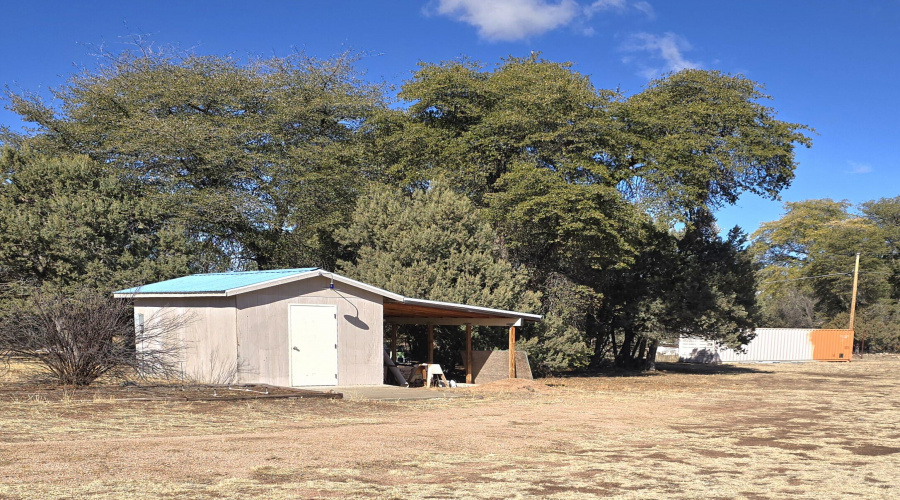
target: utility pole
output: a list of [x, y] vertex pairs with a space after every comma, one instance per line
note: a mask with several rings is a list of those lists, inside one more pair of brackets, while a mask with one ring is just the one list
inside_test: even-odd
[[[858, 251], [856, 255], [853, 279], [851, 304], [849, 324], [849, 329], [854, 331], [855, 317], [855, 313], [857, 297], [858, 281], [858, 277], [860, 254]], [[861, 340], [860, 355], [862, 355], [863, 349], [862, 341]]]

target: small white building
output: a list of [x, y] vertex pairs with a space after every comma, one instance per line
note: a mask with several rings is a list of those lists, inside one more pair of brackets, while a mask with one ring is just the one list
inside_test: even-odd
[[[383, 382], [385, 323], [429, 325], [429, 362], [433, 351], [433, 325], [481, 325], [507, 327], [510, 331], [510, 374], [515, 377], [515, 329], [526, 321], [540, 321], [541, 315], [409, 298], [317, 268], [198, 274], [115, 292], [114, 297], [134, 299], [136, 329], [166, 315], [183, 315], [191, 319], [175, 335], [183, 349], [181, 360], [185, 376], [200, 383], [256, 383], [280, 386], [377, 385]], [[466, 327], [467, 379], [471, 379], [471, 327]], [[390, 339], [392, 355], [396, 355], [396, 328]]]

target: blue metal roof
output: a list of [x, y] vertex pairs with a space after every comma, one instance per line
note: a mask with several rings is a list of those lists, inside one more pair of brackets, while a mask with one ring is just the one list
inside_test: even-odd
[[118, 291], [114, 294], [162, 294], [169, 293], [178, 294], [222, 292], [234, 289], [314, 271], [318, 268], [297, 268], [274, 270], [239, 272], [229, 272], [192, 275]]

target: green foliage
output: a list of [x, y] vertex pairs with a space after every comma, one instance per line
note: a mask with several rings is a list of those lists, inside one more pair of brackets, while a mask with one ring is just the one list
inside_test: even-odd
[[[356, 259], [339, 263], [340, 272], [356, 279], [407, 296], [510, 310], [533, 312], [540, 307], [540, 295], [530, 290], [528, 272], [499, 257], [495, 233], [469, 199], [454, 192], [439, 182], [426, 191], [417, 190], [411, 193], [375, 184], [359, 202], [348, 227], [338, 232], [336, 237]], [[451, 366], [457, 359], [463, 337], [457, 327], [445, 327], [436, 338], [438, 357]], [[474, 340], [478, 348], [489, 349], [505, 345], [505, 333], [485, 328], [475, 328]], [[408, 328], [401, 332], [412, 350], [424, 351], [422, 328]]]
[[183, 55], [145, 50], [137, 54], [128, 52], [110, 58], [96, 70], [75, 75], [53, 95], [62, 103], [57, 111], [30, 95], [9, 95], [11, 109], [40, 128], [40, 146], [44, 151], [84, 154], [103, 163], [140, 177], [148, 187], [177, 198], [184, 219], [206, 240], [215, 242], [240, 267], [270, 268], [303, 265], [333, 266], [335, 258], [331, 232], [347, 220], [357, 193], [359, 179], [369, 174], [362, 169], [365, 146], [361, 139], [360, 124], [382, 104], [380, 90], [359, 80], [352, 69], [353, 58], [347, 54], [324, 61], [298, 55], [254, 61], [244, 64], [230, 57]]
[[110, 167], [81, 156], [50, 157], [32, 152], [6, 149], [0, 159], [3, 177], [0, 187], [0, 264], [6, 282], [26, 282], [47, 288], [64, 289], [87, 287], [109, 290], [129, 284], [150, 282], [185, 274], [211, 264], [201, 243], [189, 240], [186, 230], [171, 216], [166, 201], [145, 193], [141, 184]]
[[[854, 341], [863, 350], [869, 352], [900, 352], [900, 304], [895, 300], [884, 299], [857, 310], [854, 328], [855, 333]], [[846, 328], [849, 323], [849, 312], [842, 312], [837, 314], [823, 326], [829, 328]]]
[[[737, 200], [745, 191], [772, 198], [793, 179], [795, 145], [810, 145], [805, 126], [776, 120], [774, 111], [760, 102], [768, 98], [754, 81], [713, 71], [687, 70], [653, 81], [645, 91], [627, 98], [615, 92], [597, 89], [567, 64], [548, 62], [535, 55], [528, 58], [508, 58], [492, 70], [467, 60], [425, 65], [404, 85], [400, 97], [410, 102], [406, 122], [394, 114], [380, 141], [379, 152], [393, 164], [392, 178], [411, 186], [422, 185], [437, 175], [446, 175], [453, 187], [486, 208], [509, 260], [532, 269], [532, 286], [545, 294], [543, 311], [548, 317], [543, 345], [565, 341], [566, 348], [557, 345], [546, 352], [570, 352], [571, 366], [582, 366], [585, 346], [593, 347], [595, 363], [609, 349], [624, 359], [622, 337], [646, 339], [660, 325], [680, 324], [687, 331], [692, 313], [700, 313], [700, 321], [690, 330], [699, 335], [738, 340], [756, 318], [754, 301], [747, 299], [748, 286], [733, 283], [727, 266], [736, 265], [735, 276], [747, 278], [746, 259], [735, 241], [717, 242], [706, 236], [703, 264], [714, 264], [716, 283], [697, 266], [690, 274], [685, 260], [692, 250], [678, 247], [673, 239], [663, 249], [647, 213], [664, 226], [676, 220], [692, 224], [694, 215]], [[577, 311], [556, 309], [548, 299], [554, 295], [554, 281], [589, 290]], [[675, 278], [694, 280], [678, 291], [672, 282]], [[674, 318], [675, 304], [700, 310], [682, 309], [682, 317]], [[660, 275], [649, 274], [638, 261], [642, 260]], [[656, 291], [662, 287], [674, 296], [662, 296]]]
[[810, 146], [812, 141], [802, 132], [810, 129], [804, 125], [777, 120], [773, 109], [759, 102], [770, 97], [763, 93], [761, 85], [740, 75], [734, 76], [712, 71], [688, 69], [650, 82], [646, 90], [629, 98], [615, 108], [615, 113], [627, 132], [626, 145], [617, 154], [617, 178], [630, 198], [662, 214], [686, 215], [696, 208], [710, 209], [735, 202], [742, 193], [747, 192], [773, 199], [792, 181], [796, 167], [793, 151], [795, 144]]
[[[598, 315], [603, 330], [611, 340], [610, 348], [618, 366], [633, 368], [645, 364], [646, 348], [659, 342], [676, 340], [681, 335], [700, 337], [719, 341], [732, 346], [739, 346], [748, 342], [759, 319], [756, 297], [755, 267], [750, 256], [743, 248], [745, 238], [738, 228], [733, 228], [725, 239], [720, 237], [710, 215], [702, 211], [680, 236], [649, 224], [644, 227], [643, 248], [633, 265], [614, 274], [604, 292], [606, 298]], [[604, 354], [598, 349], [597, 356]]]
[[543, 304], [544, 320], [530, 332], [531, 336], [518, 344], [517, 348], [528, 351], [533, 371], [543, 374], [585, 369], [589, 366], [593, 352], [592, 343], [591, 313], [596, 311], [601, 297], [592, 288], [574, 283], [561, 274], [553, 272], [543, 283]]
[[352, 261], [340, 261], [340, 271], [356, 279], [408, 296], [511, 310], [532, 311], [539, 307], [538, 295], [528, 290], [528, 273], [497, 257], [496, 238], [494, 231], [468, 199], [437, 183], [431, 189], [410, 194], [375, 185], [359, 202], [348, 227], [338, 232], [336, 237], [357, 257]]
[[[56, 108], [29, 94], [7, 94], [10, 108], [38, 128], [30, 137], [0, 131], [0, 140], [20, 152], [39, 151], [43, 168], [60, 171], [61, 187], [44, 194], [37, 182], [27, 189], [59, 203], [45, 207], [5, 185], [3, 209], [14, 216], [0, 246], [0, 275], [58, 283], [148, 281], [211, 266], [234, 268], [336, 267], [361, 280], [411, 296], [544, 313], [547, 319], [540, 327], [524, 331], [524, 344], [546, 370], [582, 368], [611, 352], [620, 360], [643, 358], [655, 339], [681, 332], [736, 340], [756, 316], [745, 290], [752, 284], [737, 233], [722, 241], [713, 235], [711, 220], [697, 217], [748, 192], [772, 198], [793, 179], [795, 145], [810, 145], [806, 126], [778, 121], [758, 83], [715, 71], [685, 70], [651, 82], [645, 90], [631, 97], [596, 87], [568, 63], [510, 56], [492, 69], [470, 59], [422, 65], [398, 93], [406, 108], [388, 108], [382, 87], [361, 81], [348, 54], [321, 61], [301, 55], [243, 62], [228, 57], [173, 54], [143, 48], [107, 58], [99, 67], [75, 75], [54, 93]], [[895, 216], [880, 206], [871, 208], [871, 225]], [[38, 231], [35, 221], [52, 212], [60, 218]], [[669, 233], [676, 220], [688, 225], [681, 238]], [[62, 221], [73, 218], [75, 230], [64, 234]], [[41, 244], [25, 251], [19, 247], [32, 237]], [[78, 201], [97, 190], [97, 200]]]
[[845, 201], [838, 202], [828, 199], [785, 203], [786, 214], [777, 221], [763, 223], [754, 234], [750, 250], [761, 268], [758, 274], [760, 282], [760, 299], [767, 327], [819, 327], [823, 320], [814, 310], [818, 302], [813, 289], [814, 282], [802, 278], [813, 275], [805, 268], [811, 254], [819, 253], [815, 248], [816, 242], [828, 238], [831, 224], [849, 219], [849, 203]]
[[592, 182], [606, 173], [606, 167], [596, 155], [606, 149], [616, 126], [607, 110], [614, 93], [605, 91], [597, 91], [586, 77], [573, 71], [570, 64], [545, 61], [535, 55], [528, 58], [507, 58], [493, 71], [484, 71], [482, 64], [466, 60], [422, 65], [410, 81], [404, 84], [399, 96], [411, 104], [406, 112], [407, 122], [391, 142], [395, 147], [390, 153], [401, 161], [395, 166], [405, 172], [400, 177], [415, 181], [442, 175], [457, 189], [469, 195], [477, 204], [481, 204], [485, 193], [496, 191], [495, 183], [519, 163], [551, 168], [570, 182]]
[[[801, 326], [819, 327], [825, 324], [846, 329], [848, 324], [855, 254], [860, 252], [860, 268], [857, 323], [858, 340], [867, 337], [881, 339], [870, 344], [872, 349], [893, 349], [895, 332], [900, 330], [895, 308], [900, 295], [900, 247], [900, 197], [865, 202], [858, 207], [858, 214], [852, 213], [850, 203], [827, 200], [810, 200], [785, 204], [786, 212], [781, 219], [763, 224], [755, 234], [751, 248], [757, 260], [764, 266], [760, 272], [761, 288], [760, 296], [768, 322], [774, 326], [796, 327]], [[803, 315], [790, 314], [785, 305], [800, 307]]]
[[633, 252], [633, 225], [642, 218], [613, 188], [600, 184], [569, 183], [556, 172], [521, 163], [497, 182], [498, 191], [488, 196], [489, 215], [503, 235], [506, 248], [515, 259], [543, 272], [562, 272], [576, 282], [595, 285], [599, 274], [605, 270], [627, 265]]
[[755, 266], [749, 254], [743, 248], [746, 242], [745, 234], [735, 226], [724, 239], [719, 236], [711, 219], [696, 223], [678, 240], [679, 274], [675, 280], [675, 300], [670, 306], [667, 318], [657, 318], [659, 330], [718, 340], [727, 345], [738, 347], [751, 340], [752, 330], [759, 322], [756, 294]]

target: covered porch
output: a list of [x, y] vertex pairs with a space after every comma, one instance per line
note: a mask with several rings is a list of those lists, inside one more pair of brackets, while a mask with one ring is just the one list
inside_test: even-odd
[[426, 348], [428, 364], [434, 364], [434, 326], [465, 326], [465, 362], [466, 384], [474, 383], [473, 367], [472, 326], [481, 326], [500, 327], [508, 329], [508, 378], [516, 378], [516, 338], [517, 328], [523, 326], [527, 321], [536, 322], [542, 319], [540, 315], [443, 302], [406, 298], [400, 301], [385, 297], [383, 305], [383, 317], [388, 335], [386, 324], [390, 324], [390, 356], [393, 362], [397, 362], [398, 336], [398, 325], [427, 325], [427, 339]]

